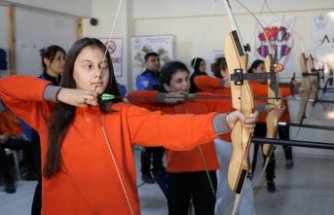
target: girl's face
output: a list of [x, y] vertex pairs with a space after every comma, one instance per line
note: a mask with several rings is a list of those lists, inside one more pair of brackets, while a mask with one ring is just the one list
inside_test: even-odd
[[206, 71], [206, 65], [205, 61], [201, 61], [200, 65], [199, 66], [199, 70], [201, 73], [205, 73]]
[[105, 90], [108, 84], [110, 74], [108, 61], [106, 57], [104, 60], [104, 52], [100, 48], [91, 46], [86, 46], [88, 47], [83, 48], [79, 55], [77, 57], [74, 64], [73, 77], [76, 83], [78, 89], [89, 90], [95, 90], [98, 94], [102, 94]]
[[253, 68], [254, 73], [264, 73], [265, 71], [265, 66], [262, 62], [262, 64], [258, 65], [258, 68], [257, 66], [254, 70]]
[[173, 74], [169, 85], [165, 83], [164, 86], [165, 90], [168, 92], [181, 92], [188, 93], [189, 91], [190, 84], [189, 81], [189, 73], [186, 71], [178, 70], [177, 72]]
[[64, 69], [65, 59], [65, 54], [61, 51], [57, 51], [55, 56], [52, 62], [49, 59], [45, 58], [44, 61], [47, 67], [47, 70], [46, 70], [48, 74], [54, 77], [58, 77], [62, 73]]

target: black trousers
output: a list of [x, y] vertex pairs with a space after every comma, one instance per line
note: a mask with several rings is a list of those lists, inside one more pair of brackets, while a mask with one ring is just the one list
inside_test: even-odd
[[[214, 209], [215, 205], [216, 197], [211, 188], [208, 177], [206, 171], [198, 171], [200, 172], [180, 173], [168, 173], [167, 178], [167, 191], [168, 205], [169, 215], [187, 215], [191, 199], [194, 206], [196, 215], [214, 215]], [[214, 192], [216, 192], [217, 186], [217, 182], [216, 171], [208, 171], [213, 185]]]
[[9, 163], [6, 157], [6, 155], [5, 148], [1, 146], [0, 149], [0, 175], [3, 179], [5, 184], [13, 184], [14, 182], [14, 178], [11, 173]]
[[153, 167], [153, 169], [157, 169], [157, 170], [163, 167], [163, 163], [164, 149], [163, 147], [145, 147], [145, 151], [142, 151], [141, 154], [141, 169], [142, 173], [149, 173], [151, 169], [151, 163]]
[[[289, 126], [278, 126], [278, 132], [280, 139], [289, 140], [290, 140], [290, 137]], [[293, 160], [292, 149], [292, 147], [287, 145], [283, 145], [283, 148], [286, 160]]]
[[[275, 169], [276, 163], [274, 151], [272, 151], [270, 159], [268, 165], [266, 169], [266, 179], [269, 180], [273, 180], [275, 177]], [[265, 137], [266, 137], [267, 130], [266, 125], [265, 123], [257, 123], [254, 132], [254, 136]], [[259, 148], [259, 146], [263, 147], [263, 144], [254, 144], [254, 149], [252, 165], [252, 173], [254, 173], [257, 161], [257, 156]], [[263, 156], [264, 162], [266, 159], [266, 157], [261, 150]]]
[[41, 196], [42, 198], [42, 185], [41, 178], [39, 178], [35, 190], [33, 198], [31, 211], [31, 215], [41, 215], [42, 203]]
[[39, 134], [35, 131], [33, 129], [32, 136], [32, 140], [34, 147], [34, 159], [33, 157], [34, 163], [35, 165], [38, 170], [37, 172], [38, 174], [39, 180], [38, 178], [38, 183], [36, 186], [34, 195], [32, 203], [31, 214], [32, 215], [41, 215], [42, 203], [42, 187], [41, 176], [42, 178], [41, 171], [41, 158], [40, 139]]
[[12, 183], [14, 179], [10, 171], [10, 167], [7, 159], [5, 150], [6, 148], [14, 150], [23, 150], [24, 155], [23, 162], [23, 166], [29, 170], [27, 171], [32, 171], [33, 167], [34, 167], [32, 159], [33, 154], [31, 142], [23, 139], [17, 138], [8, 138], [5, 143], [1, 143], [0, 146], [0, 175], [2, 175], [6, 183]]

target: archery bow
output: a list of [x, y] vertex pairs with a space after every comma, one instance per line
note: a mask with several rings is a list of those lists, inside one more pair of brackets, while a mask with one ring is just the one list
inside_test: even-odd
[[[276, 108], [282, 108], [282, 101], [279, 90], [278, 83], [277, 73], [282, 71], [285, 68], [280, 64], [276, 64], [278, 60], [277, 59], [277, 55], [273, 56], [273, 49], [271, 45], [269, 37], [273, 37], [273, 35], [267, 33], [267, 29], [262, 24], [258, 18], [245, 6], [241, 2], [237, 0], [238, 3], [244, 8], [252, 15], [263, 30], [263, 35], [262, 33], [263, 38], [267, 41], [267, 45], [269, 52], [265, 60], [266, 75], [268, 73], [268, 104], [272, 104]], [[268, 114], [266, 118], [267, 133], [266, 136], [268, 138], [272, 138], [276, 137], [278, 124], [278, 117], [274, 108]], [[264, 166], [261, 174], [260, 179], [262, 178], [267, 167], [270, 161], [271, 155], [274, 148], [272, 144], [264, 143], [262, 149], [263, 153], [266, 158]]]
[[[308, 67], [308, 60], [305, 53], [303, 44], [301, 39], [299, 35], [296, 31], [293, 31], [294, 34], [299, 43], [302, 52], [300, 56], [301, 78], [302, 82], [301, 84], [304, 89], [304, 91], [300, 93], [300, 102], [299, 109], [297, 117], [297, 121], [300, 125], [302, 124], [305, 117], [306, 110], [309, 99], [310, 93], [310, 83]], [[295, 91], [294, 93], [295, 72], [292, 78], [291, 77], [290, 85], [292, 96], [294, 96]], [[269, 6], [267, 1], [265, 0], [265, 3], [267, 8], [270, 12], [272, 14], [278, 18], [279, 19], [280, 19], [277, 15]]]
[[302, 77], [301, 78], [302, 80], [301, 84], [304, 89], [304, 90], [300, 95], [300, 102], [299, 109], [297, 117], [297, 121], [300, 125], [302, 124], [305, 117], [306, 110], [310, 94], [310, 80], [308, 75], [308, 60], [306, 57], [304, 50], [302, 50], [302, 52], [300, 56], [300, 64]]
[[[102, 132], [105, 140], [105, 143], [107, 147], [111, 157], [116, 170], [117, 176], [121, 185], [122, 191], [129, 210], [129, 213], [132, 215], [136, 214], [135, 213], [132, 205], [130, 201], [128, 193], [125, 187], [124, 182], [122, 176], [122, 172], [121, 172], [112, 148], [104, 126], [101, 120], [100, 115], [98, 118], [101, 129]], [[117, 20], [122, 4], [123, 0], [120, 0], [118, 5], [115, 17], [112, 28], [111, 30], [107, 41], [109, 41], [111, 38], [113, 34], [116, 24]], [[103, 57], [103, 61], [102, 62], [106, 59], [106, 56], [108, 52], [108, 45], [106, 45], [107, 47]], [[100, 73], [101, 75], [101, 70]]]
[[315, 100], [314, 103], [318, 98], [318, 91], [320, 79], [320, 71], [316, 69], [315, 68], [315, 60], [311, 53], [309, 56], [308, 67], [310, 68], [308, 69], [310, 78], [310, 99], [314, 99]]
[[[269, 54], [266, 58], [265, 63], [266, 71], [272, 74], [270, 79], [268, 81], [268, 97], [276, 97], [276, 99], [268, 99], [268, 104], [271, 104], [276, 107], [281, 108], [282, 106], [282, 101], [280, 97], [280, 94], [278, 86], [278, 80], [276, 74], [274, 61], [272, 58], [272, 54]], [[272, 138], [276, 137], [279, 117], [278, 119], [278, 117], [275, 108], [268, 113], [266, 120], [267, 132], [266, 137], [268, 138]], [[269, 161], [271, 152], [273, 148], [271, 144], [264, 144], [263, 147], [263, 153], [267, 158], [266, 164]]]
[[[241, 111], [244, 115], [249, 115], [253, 113], [254, 106], [253, 99], [253, 94], [247, 79], [245, 81], [244, 76], [247, 72], [247, 65], [248, 57], [245, 51], [249, 51], [249, 45], [244, 46], [235, 21], [229, 1], [225, 0], [224, 2], [229, 17], [230, 23], [231, 31], [225, 40], [225, 55], [231, 76], [231, 81], [232, 105], [234, 109]], [[249, 169], [249, 150], [251, 142], [251, 133], [249, 129], [243, 127], [242, 123], [238, 121], [233, 128], [231, 134], [231, 139], [233, 144], [233, 148], [228, 170], [228, 182], [231, 189], [238, 194], [236, 197], [232, 213], [235, 214], [240, 198], [240, 196], [245, 178]]]

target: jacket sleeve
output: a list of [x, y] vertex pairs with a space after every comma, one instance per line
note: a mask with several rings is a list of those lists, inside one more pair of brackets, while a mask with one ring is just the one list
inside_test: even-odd
[[253, 82], [251, 82], [251, 84], [254, 96], [257, 97], [267, 97], [268, 95], [268, 85], [266, 84], [259, 83], [255, 81]]
[[221, 79], [215, 78], [209, 76], [205, 76], [201, 75], [202, 76], [196, 76], [194, 79], [195, 84], [200, 90], [210, 92], [215, 89], [220, 88], [221, 88]]
[[150, 112], [146, 110], [132, 105], [129, 105], [121, 111], [122, 119], [127, 121], [128, 128], [131, 136], [131, 141], [140, 145], [147, 146], [162, 146], [171, 150], [177, 151], [190, 150], [201, 144], [213, 141], [217, 136], [215, 133], [213, 126], [213, 118], [216, 113], [212, 113], [203, 115], [179, 114], [168, 115], [161, 112]]
[[[228, 95], [226, 92], [225, 94], [221, 94], [202, 92], [196, 93], [195, 100], [196, 101], [203, 103], [208, 107], [208, 112], [213, 112], [224, 113], [233, 111], [232, 103], [231, 99], [226, 98], [223, 96], [230, 96], [230, 90]], [[230, 89], [228, 88], [224, 88], [228, 90]], [[196, 98], [197, 96], [198, 98], [198, 99]]]
[[35, 129], [38, 129], [38, 125], [40, 118], [42, 115], [42, 109], [43, 103], [47, 103], [43, 100], [44, 89], [51, 83], [34, 77], [29, 76], [17, 75], [12, 75], [7, 77], [0, 79], [0, 97], [7, 107], [13, 112], [20, 118], [26, 122]]
[[134, 91], [129, 93], [128, 96], [128, 101], [133, 104], [140, 106], [147, 104], [157, 103], [157, 100], [158, 92], [154, 90], [142, 90], [138, 91]]
[[3, 114], [2, 113], [0, 116], [0, 125], [1, 133], [8, 137], [10, 136], [10, 131], [8, 127], [4, 118]]
[[289, 86], [282, 86], [280, 87], [279, 87], [281, 92], [281, 96], [284, 97], [290, 96], [291, 95], [291, 91]]
[[199, 89], [200, 87], [201, 91], [216, 94], [227, 96], [231, 96], [231, 91], [229, 87], [224, 87], [222, 83], [224, 80], [219, 78], [215, 78], [208, 76], [199, 76], [195, 77], [195, 82]]
[[158, 91], [152, 90], [141, 90], [139, 91], [134, 91], [129, 93], [128, 96], [128, 101], [132, 104], [145, 108], [151, 111], [156, 111], [160, 109], [157, 101]]

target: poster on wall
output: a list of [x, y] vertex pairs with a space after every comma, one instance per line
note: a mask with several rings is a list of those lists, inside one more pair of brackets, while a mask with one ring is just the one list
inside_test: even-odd
[[263, 19], [264, 28], [258, 24], [256, 28], [255, 35], [256, 34], [254, 51], [255, 59], [260, 59], [264, 60], [269, 53], [269, 48], [271, 47], [274, 55], [278, 61], [278, 63], [283, 64], [285, 68], [287, 68], [281, 76], [282, 81], [286, 81], [285, 79], [291, 77], [293, 72], [299, 68], [295, 68], [292, 58], [292, 53], [291, 53], [294, 43], [295, 17], [287, 18], [285, 17], [281, 20], [275, 19], [271, 20], [267, 19], [265, 23]]
[[122, 44], [122, 38], [109, 38], [111, 39], [105, 38], [101, 38], [98, 40], [100, 40], [107, 46], [113, 65], [114, 73], [116, 77], [122, 77]]
[[329, 68], [334, 69], [334, 12], [319, 14], [314, 16], [312, 20], [312, 48], [311, 53], [316, 59], [316, 66], [319, 67], [323, 65], [328, 69]]
[[137, 76], [141, 74], [145, 70], [145, 66], [144, 57], [147, 53], [152, 52], [156, 52], [160, 56], [161, 66], [162, 66], [174, 58], [173, 53], [173, 35], [159, 35], [151, 36], [139, 36], [131, 38], [131, 50], [132, 74], [133, 86], [137, 86], [135, 84]]

